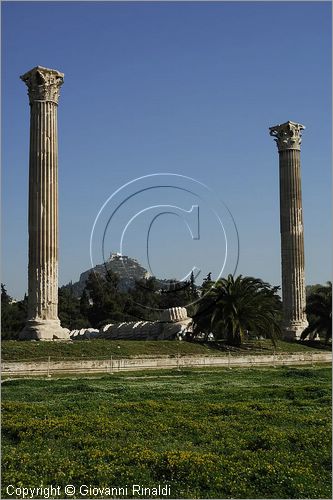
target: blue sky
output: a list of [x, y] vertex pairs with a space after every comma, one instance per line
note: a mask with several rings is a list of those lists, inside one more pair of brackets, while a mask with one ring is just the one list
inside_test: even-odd
[[[20, 299], [27, 288], [27, 217], [29, 126], [29, 106], [25, 87], [19, 76], [38, 64], [65, 72], [58, 113], [59, 153], [60, 285], [78, 279], [80, 273], [90, 267], [89, 243], [92, 226], [103, 203], [121, 186], [137, 177], [160, 172], [170, 172], [190, 177], [209, 186], [228, 207], [236, 221], [240, 242], [238, 273], [263, 278], [273, 284], [280, 284], [280, 258], [278, 152], [267, 128], [290, 119], [304, 124], [302, 151], [302, 181], [307, 285], [331, 279], [331, 4], [327, 2], [151, 2], [144, 3], [86, 2], [2, 2], [2, 279], [11, 295]], [[200, 241], [191, 239], [181, 219], [165, 214], [153, 225], [150, 252], [154, 273], [161, 277], [181, 277], [195, 266], [201, 269], [201, 278], [211, 270], [215, 276], [223, 259], [224, 243], [204, 205], [200, 209], [202, 234]], [[125, 253], [140, 260], [145, 265], [144, 240], [148, 219], [140, 222], [127, 233]], [[145, 203], [175, 204], [189, 210], [193, 200], [171, 190], [158, 191], [137, 203], [138, 210]], [[116, 232], [107, 234], [106, 253], [119, 250], [119, 220]], [[95, 246], [101, 248], [100, 234], [96, 234]], [[236, 250], [231, 243], [231, 261]], [[134, 201], [127, 214], [137, 206]]]

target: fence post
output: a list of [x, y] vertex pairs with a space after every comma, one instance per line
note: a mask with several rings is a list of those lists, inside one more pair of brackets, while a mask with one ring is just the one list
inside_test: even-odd
[[111, 354], [110, 361], [110, 373], [113, 374], [113, 358]]
[[228, 351], [228, 369], [231, 369], [230, 362], [230, 351]]
[[48, 360], [47, 371], [47, 377], [50, 377], [50, 356], [48, 356]]

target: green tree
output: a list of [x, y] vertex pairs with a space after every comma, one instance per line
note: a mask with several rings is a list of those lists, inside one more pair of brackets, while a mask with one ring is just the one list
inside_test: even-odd
[[13, 301], [12, 297], [7, 293], [5, 285], [1, 283], [1, 339], [18, 339], [19, 333], [24, 327], [26, 322], [27, 316], [27, 298], [26, 294], [22, 301]]
[[186, 301], [185, 305], [187, 309], [188, 316], [192, 316], [196, 309], [196, 303], [199, 298], [199, 290], [195, 283], [195, 279], [193, 271], [192, 270], [190, 277], [190, 279], [186, 282], [186, 288], [184, 289]]
[[89, 297], [87, 292], [85, 288], [80, 298], [80, 312], [83, 318], [88, 319], [88, 313], [90, 306]]
[[301, 338], [304, 339], [308, 336], [315, 337], [318, 333], [320, 337], [324, 337], [327, 343], [332, 336], [332, 284], [329, 280], [326, 285], [322, 286], [322, 285], [314, 287], [307, 298], [306, 312], [308, 317], [309, 325], [302, 334]]
[[58, 315], [62, 326], [70, 330], [77, 329], [86, 328], [90, 327], [90, 324], [88, 318], [83, 316], [80, 309], [80, 300], [74, 295], [72, 287], [73, 286], [58, 288]]
[[195, 279], [193, 271], [192, 270], [190, 277], [189, 289], [190, 295], [193, 300], [196, 300], [198, 297], [198, 291], [195, 283]]
[[13, 334], [12, 330], [11, 317], [11, 308], [10, 304], [11, 302], [11, 298], [8, 294], [5, 285], [1, 282], [1, 335], [2, 339], [11, 338], [12, 334]]
[[4, 307], [8, 306], [11, 303], [12, 299], [8, 294], [5, 286], [2, 282], [1, 285], [1, 306]]
[[95, 328], [99, 328], [105, 324], [114, 322], [125, 321], [129, 318], [125, 311], [125, 307], [127, 299], [127, 293], [120, 292], [118, 288], [119, 284], [119, 279], [116, 274], [109, 270], [105, 277], [91, 272], [87, 281], [85, 289], [89, 297], [91, 304], [86, 312], [91, 325]]
[[164, 309], [175, 307], [181, 307], [185, 306], [192, 301], [191, 298], [190, 281], [185, 281], [183, 282], [175, 280], [170, 280], [169, 283], [168, 288], [161, 290], [159, 297], [159, 308]]
[[212, 280], [211, 275], [212, 274], [210, 271], [204, 279], [201, 286], [201, 296], [203, 296], [208, 292], [209, 292], [214, 285], [216, 283]]
[[277, 293], [278, 287], [272, 287], [267, 283], [255, 278], [239, 276], [235, 279], [231, 274], [227, 278], [218, 280], [212, 288], [203, 296], [193, 317], [194, 334], [203, 333], [207, 335], [212, 332], [216, 340], [224, 339], [228, 344], [239, 346], [243, 341], [247, 331], [272, 339], [273, 343], [280, 332], [281, 308], [281, 302]]
[[132, 321], [136, 319], [148, 321], [153, 321], [159, 319], [159, 314], [158, 310], [160, 306], [160, 296], [159, 283], [155, 277], [150, 277], [146, 279], [137, 280], [134, 287], [128, 291], [127, 297], [127, 301], [125, 309], [130, 317]]

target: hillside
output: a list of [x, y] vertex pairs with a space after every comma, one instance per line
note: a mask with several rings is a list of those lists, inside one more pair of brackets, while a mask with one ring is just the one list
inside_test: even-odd
[[70, 283], [62, 287], [62, 289], [72, 287], [73, 295], [79, 298], [83, 291], [90, 273], [94, 272], [102, 276], [106, 275], [108, 271], [111, 271], [119, 276], [120, 279], [119, 284], [119, 291], [126, 291], [135, 285], [135, 281], [150, 277], [149, 272], [144, 267], [139, 264], [137, 260], [117, 253], [111, 253], [109, 259], [103, 264], [96, 265], [96, 266], [81, 273], [79, 281], [74, 283]]

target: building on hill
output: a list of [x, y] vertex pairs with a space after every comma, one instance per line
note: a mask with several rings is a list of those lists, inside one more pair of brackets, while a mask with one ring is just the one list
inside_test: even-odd
[[119, 290], [124, 292], [135, 286], [136, 281], [149, 278], [150, 274], [144, 267], [140, 265], [136, 259], [117, 253], [111, 253], [107, 261], [103, 264], [99, 264], [94, 267], [81, 273], [80, 277], [78, 282], [66, 284], [63, 288], [71, 288], [74, 296], [79, 297], [81, 296], [90, 274], [93, 272], [104, 277], [106, 276], [108, 271], [110, 271], [118, 275], [119, 279]]

